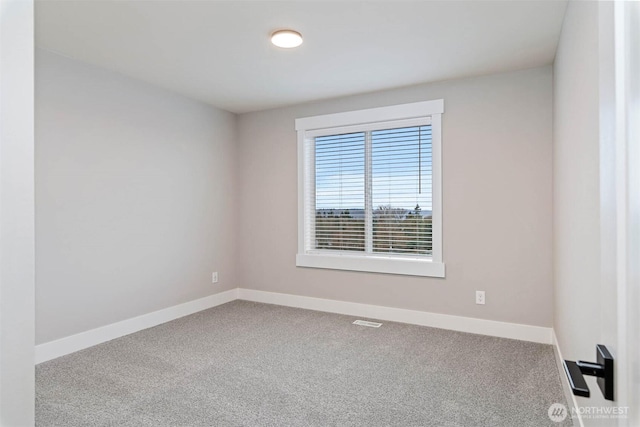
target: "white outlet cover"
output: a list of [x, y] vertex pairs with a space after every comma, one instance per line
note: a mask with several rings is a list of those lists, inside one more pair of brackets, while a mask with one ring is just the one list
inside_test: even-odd
[[212, 275], [212, 283], [217, 283], [218, 281], [218, 272], [213, 272]]
[[476, 304], [479, 304], [484, 305], [485, 303], [485, 292], [483, 291], [476, 291]]

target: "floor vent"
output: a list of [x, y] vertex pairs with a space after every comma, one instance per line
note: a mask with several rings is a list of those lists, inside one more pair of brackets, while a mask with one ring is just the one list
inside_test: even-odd
[[379, 328], [382, 324], [380, 323], [367, 321], [361, 320], [357, 320], [353, 322], [353, 324], [362, 326], [366, 326], [370, 327]]

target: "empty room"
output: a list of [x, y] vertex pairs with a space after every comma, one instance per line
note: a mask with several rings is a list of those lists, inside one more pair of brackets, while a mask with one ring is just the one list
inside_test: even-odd
[[1, 0], [0, 81], [0, 426], [440, 426], [479, 427], [595, 426], [640, 427], [640, 101], [640, 3], [631, 1], [413, 1]]

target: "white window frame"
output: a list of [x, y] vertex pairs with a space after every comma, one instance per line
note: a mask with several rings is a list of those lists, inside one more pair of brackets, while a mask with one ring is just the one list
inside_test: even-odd
[[[295, 124], [298, 137], [298, 251], [295, 262], [298, 267], [305, 267], [435, 277], [445, 278], [445, 266], [442, 256], [442, 174], [441, 151], [441, 116], [444, 112], [444, 101], [441, 99], [421, 102], [317, 116], [296, 119]], [[311, 176], [312, 168], [305, 163], [313, 157], [307, 151], [310, 146], [308, 140], [320, 135], [350, 131], [359, 131], [369, 129], [381, 129], [376, 125], [391, 126], [415, 125], [415, 123], [431, 124], [432, 136], [432, 257], [382, 254], [367, 254], [319, 251], [310, 250], [309, 242], [305, 241], [305, 235], [309, 235], [311, 225], [305, 219], [313, 217], [305, 212], [306, 207], [310, 205], [305, 198], [310, 193], [305, 191], [305, 183], [313, 182]]]

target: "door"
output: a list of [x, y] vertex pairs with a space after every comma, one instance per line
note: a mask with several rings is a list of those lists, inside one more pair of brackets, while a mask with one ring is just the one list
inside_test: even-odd
[[578, 402], [592, 408], [617, 408], [618, 418], [585, 413], [583, 420], [585, 426], [597, 425], [640, 426], [640, 317], [638, 313], [640, 305], [640, 2], [604, 2], [599, 4], [600, 104], [600, 181], [601, 265], [602, 277], [600, 299], [601, 332], [599, 342], [609, 347], [615, 359], [615, 401], [605, 401], [598, 390], [588, 402]]

